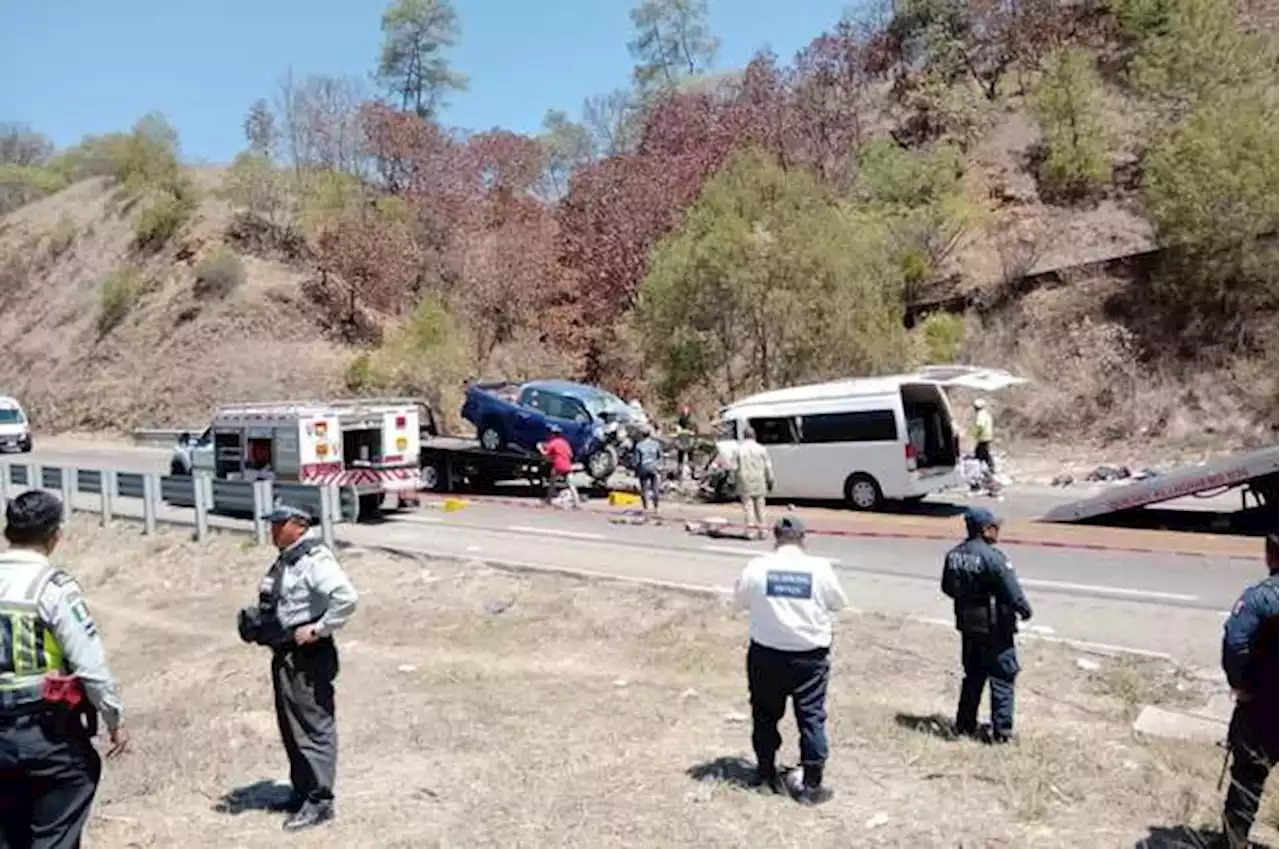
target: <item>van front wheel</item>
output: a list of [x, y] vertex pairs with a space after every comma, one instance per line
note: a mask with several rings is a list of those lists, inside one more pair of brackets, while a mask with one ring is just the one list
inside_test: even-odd
[[874, 478], [864, 473], [857, 473], [849, 477], [845, 482], [844, 491], [846, 504], [853, 509], [863, 511], [872, 511], [880, 508], [883, 502], [883, 496], [880, 486]]

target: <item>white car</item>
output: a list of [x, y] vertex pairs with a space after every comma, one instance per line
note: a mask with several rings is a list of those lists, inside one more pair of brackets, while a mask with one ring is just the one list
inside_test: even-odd
[[24, 453], [32, 451], [32, 437], [28, 419], [20, 403], [12, 397], [0, 396], [0, 451], [19, 451]]

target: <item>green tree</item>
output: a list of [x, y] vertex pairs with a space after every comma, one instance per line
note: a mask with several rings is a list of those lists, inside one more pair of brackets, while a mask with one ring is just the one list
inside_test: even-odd
[[1042, 193], [1049, 199], [1075, 200], [1092, 194], [1110, 180], [1108, 144], [1101, 117], [1101, 80], [1093, 68], [1089, 54], [1077, 48], [1067, 48], [1056, 51], [1048, 57], [1046, 72], [1032, 94], [1031, 105], [1043, 134], [1044, 155], [1039, 174]]
[[228, 170], [224, 179], [221, 195], [234, 206], [239, 207], [272, 224], [279, 225], [283, 223], [287, 212], [288, 188], [286, 179], [265, 154], [247, 151], [238, 154]]
[[1136, 29], [1141, 35], [1131, 69], [1133, 79], [1139, 89], [1169, 111], [1174, 118], [1186, 115], [1199, 104], [1224, 94], [1265, 86], [1270, 90], [1264, 94], [1274, 102], [1277, 58], [1274, 34], [1244, 29], [1238, 19], [1238, 8], [1234, 0], [1171, 0], [1163, 3], [1135, 4]]
[[450, 0], [394, 0], [383, 14], [381, 25], [384, 38], [377, 74], [389, 91], [400, 97], [402, 109], [411, 110], [424, 117], [435, 115], [448, 91], [465, 91], [467, 84], [466, 76], [452, 69], [443, 54], [457, 43], [460, 33], [457, 15]]
[[652, 253], [650, 271], [641, 288], [636, 320], [649, 348], [646, 354], [658, 367], [661, 392], [672, 400], [692, 386], [707, 386], [723, 396], [838, 374], [872, 374], [899, 365], [906, 352], [906, 335], [902, 325], [900, 276], [882, 222], [840, 204], [804, 168], [785, 169], [755, 150], [739, 154], [710, 181], [677, 230], [658, 244]]
[[1277, 160], [1277, 104], [1242, 96], [1204, 104], [1148, 153], [1144, 161], [1143, 199], [1161, 243], [1183, 247], [1179, 269], [1164, 278], [1165, 296], [1207, 318], [1233, 323], [1267, 310], [1274, 314], [1276, 299], [1276, 264], [1274, 251], [1266, 250], [1257, 237], [1275, 233], [1280, 219], [1276, 189], [1280, 176]]
[[982, 211], [966, 197], [963, 182], [963, 157], [955, 146], [946, 143], [919, 150], [908, 150], [887, 139], [878, 139], [865, 146], [858, 156], [854, 196], [867, 214], [874, 215], [883, 223], [889, 238], [889, 247], [899, 266], [905, 287], [904, 296], [908, 303], [915, 300], [921, 286], [934, 278], [943, 264], [952, 254], [967, 231], [980, 219]]
[[628, 47], [637, 64], [633, 70], [634, 81], [641, 91], [673, 88], [685, 77], [703, 72], [712, 66], [719, 44], [708, 28], [708, 0], [640, 0], [630, 13], [635, 35]]
[[275, 115], [269, 103], [263, 98], [259, 98], [251, 105], [244, 121], [243, 128], [250, 152], [269, 159], [274, 158], [280, 137], [279, 131], [276, 125]]
[[595, 145], [590, 131], [582, 124], [569, 121], [567, 113], [561, 110], [548, 110], [543, 120], [542, 133], [538, 139], [546, 153], [545, 194], [552, 200], [560, 198], [567, 192], [569, 179], [573, 171], [595, 158]]

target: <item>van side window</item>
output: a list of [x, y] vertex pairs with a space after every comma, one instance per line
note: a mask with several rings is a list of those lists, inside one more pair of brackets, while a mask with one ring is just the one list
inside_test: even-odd
[[893, 410], [878, 410], [872, 411], [807, 415], [800, 418], [801, 442], [808, 444], [846, 442], [896, 441], [898, 437], [897, 423]]
[[792, 417], [780, 417], [778, 418], [758, 418], [750, 419], [749, 423], [755, 432], [757, 442], [762, 445], [791, 444], [796, 442]]

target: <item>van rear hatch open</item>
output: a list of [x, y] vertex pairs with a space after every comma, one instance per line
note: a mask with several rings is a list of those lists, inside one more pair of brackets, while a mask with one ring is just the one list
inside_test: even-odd
[[915, 468], [922, 471], [931, 469], [948, 470], [958, 464], [961, 453], [959, 436], [954, 424], [950, 404], [942, 388], [961, 388], [984, 392], [991, 392], [1028, 382], [1001, 369], [959, 365], [923, 366], [912, 376], [914, 380], [902, 384], [901, 390], [908, 435], [907, 452], [909, 466], [911, 454], [915, 454]]

